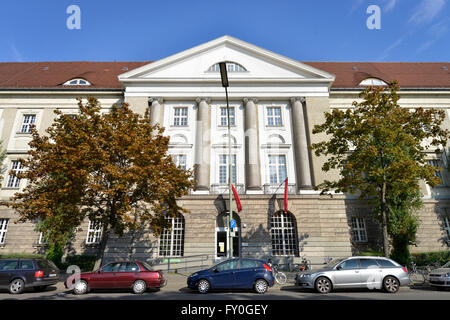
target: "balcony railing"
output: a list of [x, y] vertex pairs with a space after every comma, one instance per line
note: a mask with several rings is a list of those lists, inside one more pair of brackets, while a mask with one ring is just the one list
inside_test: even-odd
[[[285, 187], [284, 183], [282, 184], [275, 185], [271, 184], [264, 184], [263, 186], [264, 194], [283, 194], [285, 191]], [[288, 194], [296, 194], [296, 184], [288, 184]]]
[[[212, 184], [211, 186], [210, 193], [213, 194], [228, 194], [229, 192], [229, 185], [227, 184]], [[235, 188], [238, 194], [242, 194], [245, 193], [245, 188], [244, 184], [237, 184], [236, 183]]]

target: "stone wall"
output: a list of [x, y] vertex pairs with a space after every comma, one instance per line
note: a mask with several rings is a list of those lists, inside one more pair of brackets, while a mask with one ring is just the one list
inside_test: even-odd
[[[381, 248], [380, 226], [364, 203], [360, 201], [345, 199], [341, 196], [289, 195], [288, 210], [295, 216], [300, 256], [305, 255], [316, 265], [323, 263], [325, 257], [346, 257], [364, 250]], [[185, 221], [184, 257], [207, 255], [210, 263], [214, 263], [216, 240], [215, 228], [217, 216], [228, 209], [227, 196], [196, 195], [184, 198], [179, 203], [191, 212], [184, 215]], [[246, 243], [241, 248], [242, 257], [266, 258], [270, 256], [272, 249], [270, 233], [270, 215], [283, 208], [283, 194], [271, 197], [267, 195], [241, 195], [243, 210], [239, 214], [241, 233], [241, 244]], [[105, 250], [105, 262], [121, 259], [137, 259], [151, 262], [157, 265], [164, 265], [167, 259], [158, 255], [159, 242], [149, 229], [138, 232], [125, 234], [122, 238], [111, 234]], [[424, 199], [424, 206], [418, 215], [421, 222], [417, 237], [417, 246], [411, 246], [411, 252], [448, 250], [446, 233], [443, 227], [442, 216], [450, 214], [450, 200], [438, 200]], [[0, 254], [9, 253], [39, 253], [45, 248], [37, 245], [39, 235], [34, 229], [34, 223], [13, 224], [18, 217], [9, 209], [0, 207], [0, 218], [10, 218], [5, 246], [0, 247]], [[67, 254], [96, 254], [100, 245], [86, 245], [87, 221], [78, 230], [75, 240], [68, 246]], [[365, 218], [368, 243], [352, 243], [351, 220], [352, 215]], [[280, 260], [299, 264], [300, 257], [288, 257]]]

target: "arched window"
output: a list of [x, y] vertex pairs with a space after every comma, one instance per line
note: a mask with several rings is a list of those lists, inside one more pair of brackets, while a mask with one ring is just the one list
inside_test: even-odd
[[185, 221], [183, 215], [179, 214], [174, 218], [166, 215], [166, 220], [168, 220], [171, 225], [170, 229], [165, 228], [161, 234], [159, 238], [159, 256], [166, 256], [171, 257], [184, 255], [184, 243], [185, 225]]
[[91, 83], [84, 79], [78, 78], [76, 79], [72, 79], [68, 81], [67, 81], [62, 85], [71, 86], [87, 86], [91, 85]]
[[386, 86], [387, 84], [387, 83], [380, 79], [376, 78], [368, 78], [366, 79], [365, 79], [358, 84], [361, 86]]
[[286, 213], [282, 211], [278, 211], [271, 216], [270, 223], [270, 228], [272, 247], [272, 254], [275, 256], [299, 256], [297, 231], [295, 218], [290, 212]]
[[[227, 70], [227, 72], [246, 72], [247, 70], [241, 65], [237, 63], [233, 62], [226, 62]], [[218, 63], [217, 63], [213, 65], [208, 69], [208, 72], [220, 72], [220, 68]]]

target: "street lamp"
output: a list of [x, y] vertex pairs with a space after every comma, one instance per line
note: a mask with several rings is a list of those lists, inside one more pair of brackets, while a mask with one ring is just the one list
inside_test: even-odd
[[227, 113], [228, 133], [229, 155], [229, 214], [229, 221], [228, 225], [229, 231], [228, 236], [229, 234], [229, 258], [233, 258], [233, 239], [231, 235], [232, 208], [232, 167], [231, 144], [231, 139], [230, 116], [229, 104], [227, 88], [229, 86], [227, 74], [226, 62], [220, 62], [219, 65], [222, 85], [225, 89], [227, 106]]

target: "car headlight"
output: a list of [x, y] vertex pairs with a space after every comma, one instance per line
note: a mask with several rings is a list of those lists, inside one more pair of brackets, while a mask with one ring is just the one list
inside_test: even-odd
[[450, 277], [450, 273], [446, 273], [448, 274], [445, 274], [445, 277]]
[[302, 278], [306, 278], [312, 276], [309, 274], [301, 274], [300, 277]]

